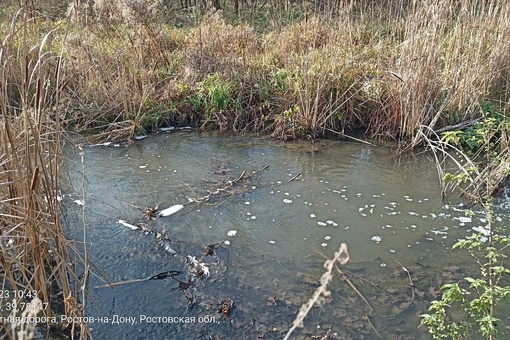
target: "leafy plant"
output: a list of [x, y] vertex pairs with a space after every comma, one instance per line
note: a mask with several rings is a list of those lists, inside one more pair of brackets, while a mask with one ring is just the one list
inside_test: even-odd
[[[464, 151], [470, 155], [478, 155], [483, 152], [496, 152], [500, 150], [503, 145], [507, 140], [501, 137], [506, 134], [510, 125], [510, 119], [505, 116], [503, 112], [499, 110], [490, 102], [485, 102], [480, 105], [480, 109], [482, 114], [482, 119], [463, 131], [459, 130], [448, 131], [443, 134], [442, 140], [448, 143], [461, 147]], [[487, 137], [491, 143], [490, 148], [486, 150]]]
[[231, 103], [232, 91], [232, 86], [226, 81], [223, 78], [219, 73], [213, 73], [206, 76], [204, 80], [199, 84], [199, 95], [201, 99], [202, 108], [209, 112], [214, 111], [218, 111], [223, 110], [228, 108]]
[[[501, 143], [509, 143], [502, 139], [507, 125], [503, 116], [488, 104], [482, 107], [484, 113], [482, 121], [465, 132], [454, 131], [443, 136], [441, 142], [443, 146], [442, 152], [454, 159], [446, 150], [449, 145], [469, 161], [464, 166], [458, 161], [459, 170], [456, 174], [446, 173], [442, 178], [444, 182], [453, 183], [458, 188], [469, 182], [470, 197], [483, 207], [486, 217], [486, 226], [479, 231], [457, 242], [453, 248], [465, 249], [474, 258], [480, 269], [480, 277], [465, 277], [466, 289], [462, 283], [448, 283], [441, 287], [442, 296], [440, 300], [432, 301], [428, 313], [421, 315], [422, 319], [421, 325], [427, 326], [434, 339], [463, 339], [475, 332], [488, 339], [492, 339], [501, 332], [499, 327], [501, 322], [497, 307], [510, 296], [510, 286], [506, 280], [510, 272], [506, 267], [504, 261], [507, 256], [506, 251], [510, 243], [510, 239], [505, 230], [496, 228], [494, 224], [494, 210], [492, 194], [503, 178], [506, 178], [505, 171], [501, 169], [503, 158], [508, 159], [508, 145], [501, 150]], [[467, 149], [471, 158], [484, 156], [484, 161], [476, 163], [453, 145], [459, 143]], [[460, 310], [464, 316], [460, 319], [452, 316], [451, 310]], [[438, 144], [428, 141], [435, 153]]]
[[[497, 325], [502, 321], [497, 315], [497, 307], [510, 296], [510, 286], [506, 285], [504, 279], [510, 272], [505, 266], [503, 261], [506, 257], [504, 250], [510, 243], [510, 238], [502, 233], [502, 230], [493, 230], [492, 212], [489, 212], [487, 225], [484, 231], [472, 235], [455, 243], [454, 248], [466, 249], [476, 261], [480, 267], [480, 278], [465, 277], [465, 281], [469, 284], [467, 289], [461, 287], [459, 283], [444, 284], [441, 288], [442, 295], [441, 300], [431, 302], [430, 314], [423, 314], [421, 324], [428, 327], [434, 339], [464, 339], [474, 330], [486, 338], [491, 339], [501, 332]], [[464, 312], [465, 320], [454, 320], [447, 311], [452, 308], [460, 309]]]

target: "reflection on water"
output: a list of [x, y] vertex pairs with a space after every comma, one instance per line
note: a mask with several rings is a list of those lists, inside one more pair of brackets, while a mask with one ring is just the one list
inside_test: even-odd
[[[462, 276], [461, 268], [470, 267], [461, 251], [448, 252], [454, 241], [485, 223], [480, 213], [469, 219], [462, 204], [444, 206], [441, 201], [434, 161], [425, 155], [395, 160], [393, 150], [337, 141], [324, 141], [313, 144], [288, 144], [258, 139], [192, 133], [155, 134], [126, 148], [85, 147], [85, 184], [87, 237], [92, 260], [96, 267], [87, 284], [95, 303], [87, 302], [87, 315], [97, 317], [107, 316], [109, 321], [92, 323], [94, 339], [128, 338], [137, 339], [251, 338], [282, 339], [300, 307], [308, 300], [318, 286], [325, 258], [333, 258], [341, 243], [348, 243], [351, 262], [335, 271], [330, 288], [332, 294], [311, 312], [293, 338], [329, 335], [330, 339], [377, 338], [377, 332], [384, 338], [427, 337], [425, 330], [418, 328], [418, 315], [426, 311], [429, 301], [437, 297], [440, 285]], [[68, 164], [74, 188], [66, 198], [70, 236], [81, 239], [81, 208], [72, 202], [80, 197], [81, 177], [80, 157], [70, 151]], [[164, 208], [183, 203], [184, 209], [170, 216], [150, 221], [142, 219], [144, 209], [157, 204]], [[171, 270], [183, 271], [178, 277], [122, 284], [106, 288], [93, 288], [105, 284], [104, 279], [114, 282], [145, 278]], [[187, 254], [206, 264], [211, 276], [204, 276], [187, 286], [190, 279]], [[176, 256], [162, 250], [154, 236], [159, 233], [169, 239]], [[121, 219], [133, 224], [144, 222], [153, 233], [146, 234], [117, 223]], [[115, 315], [135, 318], [136, 322], [120, 324], [110, 322]], [[207, 244], [216, 244], [213, 255], [206, 256], [204, 249]], [[231, 300], [235, 304], [224, 314], [225, 304]], [[410, 274], [415, 288], [409, 287]]]

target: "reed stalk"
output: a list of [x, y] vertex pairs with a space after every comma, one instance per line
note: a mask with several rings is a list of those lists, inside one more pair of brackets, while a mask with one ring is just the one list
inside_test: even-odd
[[[55, 34], [54, 30], [40, 37], [35, 31], [36, 17], [25, 1], [12, 20], [9, 31], [1, 46], [0, 55], [0, 103], [1, 113], [0, 124], [0, 258], [2, 285], [1, 290], [9, 293], [9, 299], [3, 299], [2, 306], [14, 299], [19, 306], [31, 301], [25, 299], [40, 299], [43, 305], [39, 314], [59, 325], [61, 315], [80, 316], [83, 312], [78, 301], [77, 292], [73, 290], [72, 283], [79, 280], [72, 263], [70, 244], [64, 234], [60, 211], [61, 197], [59, 193], [62, 149], [61, 130], [58, 113], [58, 99], [61, 93], [63, 80], [61, 76], [63, 64], [62, 55], [52, 52], [52, 40]], [[2, 327], [6, 334], [14, 338], [21, 324], [11, 326], [3, 322]], [[88, 325], [82, 324], [82, 329], [86, 330]], [[20, 309], [20, 313], [29, 312]], [[60, 305], [62, 309], [53, 307]]]
[[[273, 7], [257, 7], [262, 14], [265, 10], [271, 23], [263, 27], [242, 20], [244, 10], [254, 16], [253, 9], [238, 3], [236, 24], [231, 24], [230, 2], [226, 0], [222, 11], [194, 12], [186, 19], [180, 14], [169, 14], [149, 0], [146, 10], [116, 1], [110, 3], [99, 2], [88, 12], [95, 13], [93, 25], [89, 16], [88, 25], [73, 33], [65, 47], [67, 55], [74, 56], [73, 67], [66, 70], [66, 74], [73, 75], [63, 94], [70, 106], [65, 122], [79, 129], [94, 127], [101, 129], [107, 137], [130, 137], [134, 132], [146, 131], [161, 125], [195, 124], [199, 126], [237, 132], [241, 131], [270, 133], [277, 138], [321, 137], [331, 130], [339, 133], [361, 127], [371, 136], [405, 140], [412, 146], [424, 143], [419, 127], [428, 126], [433, 130], [478, 117], [480, 103], [489, 100], [508, 106], [508, 82], [510, 66], [510, 52], [505, 38], [510, 32], [508, 17], [510, 3], [498, 1], [461, 0], [407, 2], [403, 0], [374, 1], [316, 2], [315, 7], [284, 1], [272, 1]], [[216, 89], [205, 91], [202, 85], [215, 75], [220, 75], [224, 85], [229, 89], [221, 100], [227, 105], [200, 105], [211, 100], [206, 97]], [[165, 16], [190, 23], [186, 28], [175, 28], [158, 19]]]

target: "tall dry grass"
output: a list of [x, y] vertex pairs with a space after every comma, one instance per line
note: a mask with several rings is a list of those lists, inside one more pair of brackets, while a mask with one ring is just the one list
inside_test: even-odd
[[[176, 16], [163, 15], [157, 6], [144, 11], [137, 7], [122, 8], [127, 3], [115, 1], [116, 11], [105, 5], [87, 9], [87, 19], [77, 20], [64, 47], [68, 60], [64, 72], [70, 80], [64, 88], [63, 96], [69, 104], [65, 121], [79, 128], [98, 127], [109, 137], [115, 136], [114, 131], [122, 131], [124, 136], [166, 124], [191, 124], [231, 131], [270, 133], [277, 138], [293, 138], [321, 136], [332, 131], [340, 133], [357, 128], [364, 129], [370, 136], [408, 140], [413, 145], [421, 142], [420, 125], [438, 129], [477, 116], [480, 102], [495, 101], [508, 108], [510, 55], [507, 37], [510, 32], [510, 3], [493, 0], [476, 0], [416, 1], [392, 0], [377, 2], [367, 1], [325, 2], [318, 9], [285, 2], [275, 2], [276, 8], [258, 7], [258, 11], [271, 14], [262, 21], [242, 21], [252, 9], [241, 6], [235, 24], [227, 22], [232, 16], [231, 2], [225, 2], [224, 11], [210, 11], [201, 16], [195, 12], [176, 11]], [[184, 14], [189, 13], [188, 22], [197, 22], [193, 26], [177, 27]], [[297, 13], [297, 21], [290, 18]]]
[[416, 134], [420, 125], [426, 125], [432, 129], [472, 118], [478, 115], [480, 103], [487, 100], [508, 101], [508, 81], [510, 61], [510, 47], [506, 38], [510, 32], [510, 6], [508, 2], [477, 0], [464, 0], [462, 1], [423, 1], [413, 5], [405, 27], [404, 38], [400, 46], [400, 53], [394, 63], [394, 70], [402, 77], [403, 82], [390, 90], [395, 96], [391, 111], [400, 112], [400, 130], [402, 134], [419, 138]]
[[[28, 313], [24, 305], [37, 297], [42, 301], [42, 305], [32, 306], [34, 310], [41, 309], [39, 316], [55, 317], [56, 326], [60, 326], [61, 315], [74, 316], [82, 315], [83, 298], [78, 296], [81, 284], [76, 272], [76, 259], [71, 254], [71, 244], [65, 237], [61, 220], [59, 186], [62, 146], [60, 120], [57, 113], [59, 101], [62, 95], [62, 75], [63, 61], [62, 54], [55, 53], [52, 45], [56, 32], [52, 31], [42, 36], [36, 30], [36, 20], [26, 1], [13, 18], [0, 48], [0, 107], [1, 111], [0, 126], [0, 272], [3, 310], [17, 314], [13, 307], [5, 308], [15, 300], [19, 309], [17, 315]], [[3, 333], [13, 338], [23, 322], [13, 326], [4, 320], [1, 325]], [[81, 337], [86, 339], [87, 325], [83, 324], [81, 328]]]

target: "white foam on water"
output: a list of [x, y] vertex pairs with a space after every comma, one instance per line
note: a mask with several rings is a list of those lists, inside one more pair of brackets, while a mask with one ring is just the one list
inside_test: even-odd
[[370, 240], [375, 242], [378, 243], [382, 241], [382, 237], [377, 235], [373, 236]]
[[470, 217], [465, 216], [461, 216], [459, 217], [455, 217], [452, 219], [460, 221], [462, 223], [468, 223], [472, 222], [472, 218]]

